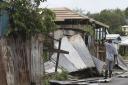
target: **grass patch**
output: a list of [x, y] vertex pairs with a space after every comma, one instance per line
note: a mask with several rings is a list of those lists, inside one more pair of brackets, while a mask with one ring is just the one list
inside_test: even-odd
[[49, 81], [52, 80], [67, 80], [68, 78], [68, 73], [66, 71], [62, 71], [62, 73], [57, 73], [59, 72], [52, 74], [50, 74], [43, 76], [43, 82], [42, 80], [43, 84], [44, 85], [50, 85]]

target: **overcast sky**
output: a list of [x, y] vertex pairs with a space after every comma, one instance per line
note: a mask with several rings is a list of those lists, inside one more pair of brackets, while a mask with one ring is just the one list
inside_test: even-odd
[[90, 11], [92, 13], [100, 12], [101, 10], [106, 9], [113, 9], [117, 8], [124, 9], [127, 7], [128, 7], [128, 0], [47, 0], [47, 2], [41, 4], [40, 7], [56, 8], [59, 7], [66, 7], [72, 9], [76, 9], [76, 8], [80, 9], [80, 8], [86, 12]]

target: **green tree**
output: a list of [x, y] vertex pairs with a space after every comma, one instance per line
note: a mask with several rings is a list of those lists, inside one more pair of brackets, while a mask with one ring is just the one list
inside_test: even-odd
[[77, 8], [73, 10], [73, 11], [78, 13], [82, 15], [86, 14], [84, 12], [86, 11], [81, 9], [81, 8]]
[[84, 14], [84, 11], [81, 9], [76, 9], [75, 11], [81, 14], [86, 15], [90, 17], [95, 19], [96, 20], [104, 23], [110, 26], [109, 32], [112, 33], [117, 33], [122, 34], [121, 26], [126, 24], [126, 21], [128, 21], [128, 20], [126, 20], [127, 15], [128, 17], [128, 8], [126, 8], [125, 12], [119, 9], [107, 9], [103, 10], [99, 13], [95, 13], [91, 14], [89, 11], [87, 14]]
[[128, 17], [128, 7], [127, 7], [124, 12], [126, 17], [127, 19]]
[[[9, 49], [12, 51], [8, 51], [8, 54], [12, 54], [14, 56], [8, 55], [5, 57], [11, 59], [11, 61], [15, 61], [14, 62], [11, 68], [6, 66], [7, 69], [13, 68], [12, 75], [14, 71], [15, 73], [14, 79], [15, 85], [29, 85], [36, 84], [34, 76], [33, 79], [31, 79], [29, 74], [32, 74], [30, 69], [29, 68], [29, 67], [33, 67], [30, 62], [35, 62], [36, 65], [40, 65], [38, 63], [37, 64], [33, 58], [32, 60], [29, 58], [35, 55], [31, 55], [31, 52], [37, 53], [39, 54], [35, 54], [38, 59], [40, 59], [39, 57], [42, 53], [41, 51], [43, 44], [44, 43], [39, 41], [43, 41], [42, 36], [43, 38], [42, 34], [46, 34], [45, 35], [49, 34], [49, 32], [53, 31], [55, 27], [54, 18], [55, 20], [55, 14], [50, 10], [46, 8], [43, 9], [39, 8], [38, 7], [41, 1], [42, 2], [45, 0], [12, 0], [9, 2], [0, 2], [0, 11], [8, 11], [9, 15], [10, 26], [9, 26], [8, 30], [7, 37], [3, 37], [5, 38], [0, 40], [3, 42], [6, 42], [6, 44], [3, 44], [1, 42], [1, 46], [3, 45], [4, 45], [5, 49]], [[39, 74], [34, 73], [36, 74], [35, 77], [39, 80], [36, 80], [37, 81], [41, 81]], [[5, 50], [1, 50], [0, 52], [3, 54]], [[18, 58], [14, 59], [15, 55]], [[5, 82], [7, 82], [6, 79], [8, 78], [5, 78]], [[32, 69], [36, 69], [37, 71], [37, 67]], [[36, 52], [35, 50], [32, 50], [36, 48]], [[7, 76], [3, 76], [3, 78], [5, 77]], [[9, 46], [8, 47], [8, 48], [5, 47]], [[7, 61], [10, 62], [10, 60]], [[2, 64], [3, 66], [5, 65], [3, 64]], [[43, 68], [43, 63], [42, 66]], [[15, 70], [18, 69], [20, 70]], [[16, 75], [19, 74], [21, 75]], [[9, 40], [9, 44], [8, 42]], [[29, 63], [28, 61], [29, 59]], [[4, 73], [6, 73], [5, 71]], [[11, 82], [13, 83], [13, 81]], [[0, 48], [1, 49], [2, 47]], [[16, 79], [17, 78], [19, 79]]]
[[112, 33], [121, 33], [121, 26], [125, 24], [125, 16], [124, 12], [119, 9], [114, 9], [116, 10], [103, 10], [99, 13], [93, 14], [89, 16], [92, 17], [97, 20], [102, 22], [110, 26], [109, 32], [110, 31]]
[[54, 30], [55, 26], [54, 20], [55, 18], [55, 14], [50, 10], [46, 8], [42, 9], [43, 8], [38, 8], [40, 4], [40, 2], [43, 2], [47, 0], [13, 0], [10, 2], [5, 2], [0, 3], [0, 9], [9, 9], [10, 17], [10, 23], [11, 25], [8, 31], [8, 35], [9, 34], [13, 32], [21, 31], [26, 33], [27, 34], [44, 33], [49, 33], [49, 32]]

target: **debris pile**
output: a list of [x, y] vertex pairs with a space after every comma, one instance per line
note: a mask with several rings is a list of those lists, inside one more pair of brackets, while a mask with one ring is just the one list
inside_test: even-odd
[[[58, 70], [59, 72], [62, 68], [63, 69], [69, 72], [69, 73], [73, 72], [77, 72], [82, 70], [85, 69], [92, 68], [96, 68], [99, 73], [101, 73], [103, 69], [105, 62], [102, 61], [95, 57], [91, 55], [86, 45], [85, 44], [84, 40], [82, 38], [78, 33], [77, 35], [75, 35], [69, 38], [65, 36], [65, 37], [62, 38], [61, 49], [64, 50], [68, 51], [70, 53], [68, 54], [60, 54], [59, 59], [59, 66]], [[51, 73], [55, 72], [55, 65], [57, 57], [57, 53], [54, 53], [51, 58], [51, 60], [45, 63], [45, 72], [47, 73]], [[117, 62], [119, 67], [124, 70], [127, 71], [128, 69], [127, 65], [124, 62], [121, 56], [119, 54], [118, 58], [118, 62]], [[58, 48], [59, 43], [57, 42], [55, 42], [55, 48]]]

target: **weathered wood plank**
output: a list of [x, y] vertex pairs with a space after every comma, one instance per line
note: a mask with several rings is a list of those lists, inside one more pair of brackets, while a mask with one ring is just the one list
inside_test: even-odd
[[6, 39], [2, 39], [2, 43], [1, 41], [2, 45], [3, 49], [2, 47], [2, 53], [4, 65], [5, 66], [6, 76], [7, 84], [10, 85], [15, 85], [14, 82], [14, 69], [12, 57], [10, 53], [10, 52], [9, 48], [7, 44], [7, 40]]
[[43, 62], [42, 57], [43, 46], [42, 43], [39, 42], [36, 38], [37, 37], [32, 37], [31, 46], [32, 46], [31, 51], [31, 70], [32, 82], [33, 82], [37, 85], [41, 85], [41, 78], [43, 75], [43, 70], [42, 66]]
[[42, 56], [43, 52], [43, 46], [42, 42], [41, 42], [35, 37], [33, 37], [32, 42], [30, 38], [30, 40], [24, 40], [20, 37], [14, 38], [15, 37], [11, 37], [9, 38], [1, 39], [0, 42], [0, 85], [32, 85], [30, 84], [35, 83], [37, 85], [41, 85], [41, 80], [43, 73], [44, 69], [42, 67], [43, 62], [41, 54]]
[[56, 53], [60, 52], [59, 53], [69, 54], [69, 52], [64, 50], [54, 49], [48, 49], [45, 51], [54, 52], [58, 52]]
[[6, 76], [6, 74], [3, 61], [2, 50], [2, 45], [1, 41], [3, 40], [0, 40], [0, 84], [3, 85], [7, 85]]
[[14, 64], [13, 68], [14, 66], [14, 77], [15, 85], [28, 85], [30, 83], [29, 76], [28, 68], [27, 61], [27, 56], [25, 46], [25, 42], [21, 39], [23, 38], [16, 38], [16, 39], [12, 37], [12, 38], [9, 39], [9, 43], [8, 43], [10, 48], [10, 52], [12, 56], [8, 56], [13, 58], [12, 59], [12, 60]]

